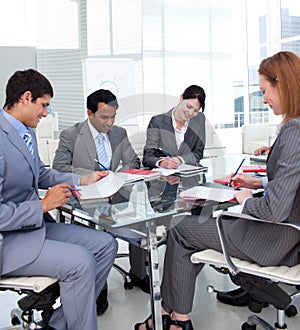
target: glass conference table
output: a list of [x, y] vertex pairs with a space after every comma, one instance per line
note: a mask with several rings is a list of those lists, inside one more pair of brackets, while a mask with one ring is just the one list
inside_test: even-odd
[[[59, 209], [60, 221], [64, 221], [67, 216], [71, 222], [78, 222], [98, 230], [104, 230], [111, 233], [117, 237], [134, 244], [138, 245], [141, 240], [148, 242], [142, 247], [148, 250], [149, 260], [149, 267], [151, 310], [153, 317], [153, 329], [162, 330], [160, 283], [157, 228], [163, 224], [168, 229], [179, 221], [184, 221], [185, 215], [190, 214], [212, 213], [217, 210], [222, 210], [237, 204], [233, 202], [217, 202], [209, 200], [185, 201], [178, 195], [182, 191], [198, 185], [218, 186], [224, 189], [233, 189], [213, 183], [213, 179], [227, 176], [236, 170], [244, 156], [240, 154], [205, 159], [201, 161], [201, 165], [209, 167], [206, 172], [186, 177], [170, 176], [152, 180], [147, 182], [141, 181], [123, 186], [117, 193], [106, 201], [101, 202], [83, 203], [76, 202], [63, 206]], [[244, 164], [249, 166], [250, 160], [246, 159]]]

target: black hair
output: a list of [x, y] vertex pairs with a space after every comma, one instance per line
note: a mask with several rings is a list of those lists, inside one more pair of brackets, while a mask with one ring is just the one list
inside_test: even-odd
[[187, 87], [184, 92], [183, 95], [183, 99], [192, 99], [197, 98], [199, 102], [203, 112], [204, 112], [205, 108], [205, 101], [206, 95], [204, 89], [201, 87], [196, 85], [192, 85], [188, 87]]
[[87, 109], [93, 112], [94, 114], [98, 109], [98, 103], [102, 102], [109, 105], [115, 107], [113, 108], [118, 109], [119, 106], [116, 97], [113, 93], [108, 90], [102, 89], [100, 89], [90, 94], [87, 98]]
[[22, 70], [17, 71], [12, 75], [8, 81], [6, 88], [6, 98], [5, 103], [3, 107], [10, 109], [14, 106], [14, 104], [18, 103], [21, 97], [26, 91], [30, 91], [32, 95], [32, 101], [33, 103], [36, 99], [45, 95], [50, 95], [52, 98], [54, 94], [51, 84], [47, 78], [39, 72], [33, 69]]

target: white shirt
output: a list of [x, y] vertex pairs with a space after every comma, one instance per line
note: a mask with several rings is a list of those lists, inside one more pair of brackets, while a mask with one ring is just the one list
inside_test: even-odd
[[177, 127], [176, 121], [174, 116], [175, 108], [172, 113], [172, 122], [174, 129], [176, 142], [178, 149], [179, 149], [181, 145], [184, 140], [184, 136], [188, 127], [189, 121], [188, 119], [186, 122], [185, 122], [183, 127], [179, 130]]

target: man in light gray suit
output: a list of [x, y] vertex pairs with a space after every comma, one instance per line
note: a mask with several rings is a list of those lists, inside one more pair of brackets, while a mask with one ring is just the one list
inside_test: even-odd
[[[80, 330], [84, 329], [97, 330], [96, 300], [107, 278], [117, 252], [117, 243], [111, 235], [79, 226], [45, 221], [49, 216], [47, 212], [69, 202], [71, 195], [70, 187], [79, 184], [83, 185], [93, 183], [105, 176], [99, 171], [83, 177], [76, 174], [68, 173], [61, 173], [53, 169], [46, 169], [39, 157], [37, 143], [34, 131], [40, 119], [47, 116], [50, 100], [53, 96], [53, 89], [48, 79], [35, 70], [29, 69], [22, 71], [18, 71], [9, 79], [6, 89], [6, 99], [4, 108], [0, 110], [0, 230], [3, 234], [4, 240], [2, 275], [7, 276], [48, 276], [59, 279], [61, 301], [62, 305], [54, 311], [50, 320], [51, 329], [64, 330]], [[40, 201], [38, 192], [39, 188], [48, 190], [44, 198]]]
[[[62, 131], [60, 135], [60, 141], [54, 157], [53, 168], [63, 172], [84, 173], [88, 173], [95, 170], [109, 169], [113, 171], [119, 169], [140, 168], [140, 160], [129, 142], [126, 130], [124, 128], [114, 125], [118, 104], [116, 97], [110, 90], [100, 89], [90, 94], [87, 98], [87, 113], [88, 119]], [[132, 285], [140, 287], [144, 292], [149, 292], [149, 278], [146, 272], [146, 251], [132, 244], [129, 245]], [[105, 286], [97, 300], [97, 312], [99, 316], [104, 313], [108, 306], [107, 297], [107, 288]], [[101, 156], [97, 153], [98, 137], [100, 134], [103, 138], [103, 142], [107, 158], [107, 165], [102, 166], [104, 161], [98, 158]]]
[[129, 142], [126, 130], [124, 128], [114, 125], [118, 103], [114, 94], [107, 90], [101, 89], [94, 92], [87, 97], [87, 111], [88, 119], [62, 131], [60, 135], [59, 145], [55, 153], [53, 164], [53, 168], [63, 172], [84, 173], [88, 173], [95, 170], [104, 170], [97, 161], [97, 140], [99, 133], [103, 136], [103, 141], [109, 164], [108, 169], [115, 171], [119, 168], [121, 163], [121, 169], [136, 168], [140, 168], [140, 160]]

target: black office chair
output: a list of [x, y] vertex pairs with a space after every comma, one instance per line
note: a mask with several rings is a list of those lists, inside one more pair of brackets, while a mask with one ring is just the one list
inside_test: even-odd
[[[11, 326], [0, 329], [1, 330], [5, 330], [12, 329], [16, 330], [21, 329], [27, 329], [29, 330], [40, 329], [48, 326], [48, 323], [53, 312], [53, 306], [59, 296], [59, 285], [57, 279], [43, 276], [34, 276], [32, 277], [4, 277], [0, 278], [0, 291], [6, 291], [8, 290], [16, 292], [21, 295], [25, 295], [17, 302], [19, 307], [12, 310], [10, 316]], [[1, 277], [2, 255], [3, 236], [0, 232], [0, 275]], [[34, 314], [34, 310], [41, 312], [42, 320], [36, 320]]]
[[[287, 325], [285, 322], [285, 315], [289, 317], [296, 315], [297, 311], [296, 307], [292, 304], [300, 294], [299, 285], [300, 287], [300, 264], [291, 267], [283, 266], [275, 266], [263, 267], [255, 263], [242, 260], [230, 256], [227, 250], [225, 237], [222, 222], [229, 218], [243, 218], [247, 221], [257, 221], [266, 222], [266, 221], [242, 214], [227, 212], [223, 212], [217, 218], [217, 222], [223, 253], [210, 249], [205, 250], [193, 254], [190, 260], [194, 263], [203, 263], [208, 264], [221, 271], [229, 273], [234, 283], [244, 288], [249, 294], [249, 309], [255, 313], [259, 313], [266, 304], [273, 305], [277, 311], [277, 320], [274, 327], [264, 320], [256, 315], [249, 316], [247, 322], [243, 323], [242, 330], [255, 330], [258, 324], [265, 329], [272, 330], [287, 329]], [[296, 287], [296, 291], [291, 294], [281, 286], [278, 284], [287, 284]], [[276, 225], [283, 226], [289, 226], [296, 230], [300, 231], [300, 225], [288, 223], [276, 223]], [[209, 286], [207, 292], [217, 292], [213, 287]]]

